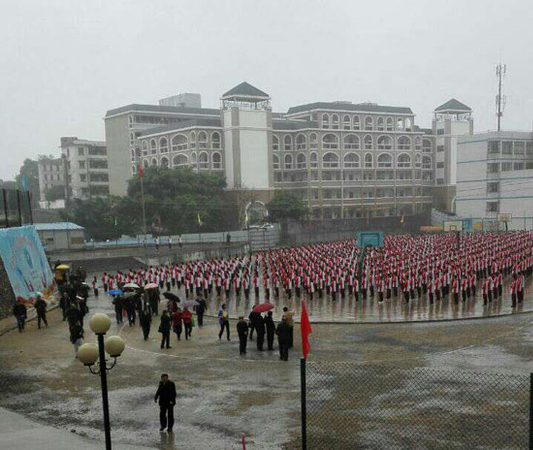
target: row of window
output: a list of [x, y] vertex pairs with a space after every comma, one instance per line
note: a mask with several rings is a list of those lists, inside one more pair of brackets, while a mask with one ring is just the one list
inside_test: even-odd
[[[397, 181], [406, 181], [413, 180], [413, 172], [410, 170], [400, 170], [395, 172], [391, 170], [381, 170], [376, 172], [365, 172], [361, 173], [356, 171], [344, 172], [342, 175], [342, 180], [347, 183], [351, 181]], [[298, 173], [292, 172], [280, 172], [278, 171], [274, 173], [274, 182], [287, 182], [330, 181], [341, 181], [341, 172], [322, 172], [321, 174], [316, 171], [311, 172], [308, 177], [307, 171]], [[419, 169], [415, 171], [414, 180], [420, 180], [424, 182], [433, 182], [433, 171], [427, 171], [423, 172]]]
[[491, 155], [496, 155], [503, 154], [501, 155], [529, 156], [533, 156], [533, 141], [506, 141], [492, 140], [487, 142], [488, 153]]
[[[303, 153], [299, 153], [295, 158], [290, 154], [286, 154], [283, 158], [283, 169], [307, 169], [307, 156]], [[322, 156], [322, 168], [327, 169], [335, 169], [340, 167], [340, 157], [336, 153], [328, 152]], [[344, 155], [343, 160], [343, 168], [361, 168], [361, 156], [351, 152]], [[433, 168], [432, 158], [426, 155], [422, 156], [418, 153], [415, 157], [415, 167], [429, 170]], [[383, 153], [377, 156], [376, 160], [378, 168], [393, 168], [393, 156], [388, 153]], [[412, 160], [410, 155], [406, 153], [397, 155], [396, 162], [396, 168], [412, 168]], [[368, 152], [364, 157], [364, 168], [374, 168], [374, 156]], [[318, 162], [319, 160], [317, 152], [312, 152], [309, 157], [309, 164], [310, 168], [318, 168]], [[281, 168], [281, 160], [279, 156], [275, 154], [273, 156], [273, 168], [277, 170]]]
[[533, 169], [533, 161], [519, 161], [511, 162], [501, 162], [501, 166], [499, 162], [491, 163], [487, 163], [487, 173], [497, 173], [501, 171], [503, 172], [517, 170], [529, 170]]
[[55, 164], [44, 164], [41, 166], [43, 171], [47, 171], [56, 172], [60, 170], [60, 166]]
[[377, 130], [380, 131], [411, 131], [412, 127], [412, 122], [411, 118], [401, 118], [394, 119], [391, 117], [379, 117], [375, 118], [371, 116], [366, 116], [362, 121], [360, 116], [356, 115], [352, 116], [346, 114], [342, 116], [342, 124], [341, 121], [341, 116], [334, 114], [322, 113], [320, 123], [322, 128], [329, 129], [359, 130], [362, 129], [369, 131]]
[[[206, 152], [201, 152], [197, 158], [196, 153], [192, 152], [190, 159], [187, 155], [182, 154], [174, 156], [172, 159], [172, 167], [177, 167], [192, 166], [193, 169], [197, 168], [205, 170], [213, 169], [214, 170], [218, 170], [222, 169], [222, 155], [218, 152], [214, 152], [210, 155]], [[143, 167], [156, 166], [170, 168], [170, 159], [164, 156], [158, 162], [157, 158], [147, 159], [143, 159]], [[137, 171], [135, 164], [132, 168], [134, 175]]]
[[43, 178], [44, 178], [45, 181], [60, 181], [61, 179], [61, 178], [60, 174], [44, 174]]
[[[191, 132], [188, 136], [184, 134], [177, 134], [170, 139], [170, 150], [174, 152], [191, 148], [207, 149], [208, 148], [221, 149], [221, 137], [219, 132], [212, 132], [210, 136], [210, 141], [208, 141], [208, 133], [201, 131], [197, 137], [195, 132]], [[159, 153], [167, 153], [169, 150], [169, 139], [166, 137], [162, 137], [157, 140], [154, 138], [149, 141], [142, 141], [142, 147], [143, 155], [147, 155], [149, 149], [152, 154], [156, 154], [159, 149]], [[198, 142], [196, 139], [198, 136]]]
[[[317, 133], [312, 133], [309, 137], [309, 146], [306, 135], [302, 134], [298, 134], [293, 141], [292, 135], [285, 135], [281, 141], [281, 136], [273, 135], [273, 150], [304, 150], [308, 148], [314, 149], [318, 148]], [[393, 150], [393, 139], [389, 136], [380, 136], [376, 139], [370, 135], [366, 135], [362, 140], [362, 146], [366, 149], [372, 149], [376, 143], [378, 149]], [[322, 136], [322, 148], [327, 149], [338, 149], [340, 145], [339, 137], [336, 134], [328, 133]], [[361, 149], [361, 141], [360, 137], [354, 134], [349, 134], [343, 138], [343, 148], [348, 149]], [[412, 147], [412, 141], [410, 137], [406, 136], [400, 136], [396, 141], [398, 150], [410, 150]], [[426, 152], [431, 152], [432, 148], [431, 140], [425, 139], [423, 140], [419, 137], [415, 137], [415, 149], [422, 149]]]

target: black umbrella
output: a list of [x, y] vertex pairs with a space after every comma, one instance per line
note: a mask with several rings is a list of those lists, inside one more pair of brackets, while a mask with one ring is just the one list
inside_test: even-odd
[[176, 302], [180, 302], [180, 298], [176, 295], [170, 292], [165, 292], [164, 291], [163, 296], [169, 300], [175, 300]]

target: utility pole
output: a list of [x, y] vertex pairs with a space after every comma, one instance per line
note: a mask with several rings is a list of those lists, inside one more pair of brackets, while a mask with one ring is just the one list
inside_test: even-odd
[[506, 96], [502, 96], [502, 82], [504, 77], [506, 73], [506, 65], [499, 63], [496, 67], [496, 75], [498, 79], [498, 94], [496, 97], [497, 121], [497, 131], [501, 131], [501, 118], [503, 115], [503, 110], [505, 106], [506, 100]]

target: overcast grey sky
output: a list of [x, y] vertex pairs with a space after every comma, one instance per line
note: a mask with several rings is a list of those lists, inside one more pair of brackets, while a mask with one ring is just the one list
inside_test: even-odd
[[0, 0], [0, 116], [1, 152], [0, 178], [11, 179], [25, 157], [58, 152], [59, 136], [76, 136], [91, 139], [104, 139], [103, 117], [108, 109], [131, 103], [156, 103], [162, 97], [183, 92], [200, 92], [205, 107], [217, 107], [222, 93], [244, 80], [270, 93], [274, 111], [286, 111], [289, 106], [307, 102], [336, 100], [369, 101], [390, 105], [412, 107], [419, 125], [429, 127], [433, 108], [453, 97], [474, 108], [476, 131], [495, 128], [494, 98], [497, 86], [494, 67], [501, 57], [509, 68], [504, 90], [508, 98], [503, 124], [504, 128], [531, 130], [533, 118], [533, 15], [530, 0], [388, 1], [352, 1], [157, 0], [103, 1], [49, 0]]

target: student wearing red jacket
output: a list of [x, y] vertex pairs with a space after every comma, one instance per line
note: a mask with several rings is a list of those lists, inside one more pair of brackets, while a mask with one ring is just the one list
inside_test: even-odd
[[184, 308], [181, 315], [182, 317], [183, 323], [185, 330], [185, 338], [187, 341], [190, 336], [191, 338], [192, 328], [192, 313], [187, 309], [189, 308]]

